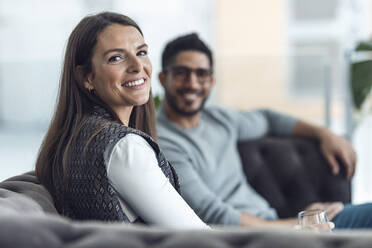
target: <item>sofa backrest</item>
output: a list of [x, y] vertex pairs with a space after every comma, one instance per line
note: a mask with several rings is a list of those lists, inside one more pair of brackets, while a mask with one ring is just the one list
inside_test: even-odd
[[336, 176], [332, 175], [331, 170], [328, 164], [321, 153], [318, 142], [312, 139], [288, 137], [289, 138], [277, 137], [265, 137], [265, 138], [243, 142], [238, 144], [238, 148], [241, 156], [244, 171], [248, 181], [258, 193], [264, 197], [269, 203], [273, 207], [277, 210], [279, 217], [283, 218], [296, 216], [296, 214], [312, 202], [318, 202], [341, 201], [348, 204], [351, 200], [351, 186], [350, 181], [345, 178], [345, 171], [342, 166], [340, 175]]
[[[313, 140], [301, 138], [290, 138], [266, 137], [262, 139], [243, 142], [238, 144], [238, 148], [240, 153], [243, 164], [243, 169], [249, 182], [258, 193], [268, 200], [269, 204], [277, 210], [279, 216], [283, 218], [288, 217], [293, 217], [301, 210], [310, 203], [318, 201], [322, 202], [327, 201], [341, 201], [348, 204], [351, 200], [351, 189], [350, 182], [345, 178], [343, 169], [339, 176], [333, 176], [327, 163], [320, 152], [318, 143]], [[3, 211], [4, 207], [11, 211], [22, 211], [45, 212], [54, 214], [58, 214], [50, 194], [38, 181], [33, 171], [28, 173], [10, 178], [0, 183], [0, 205]]]

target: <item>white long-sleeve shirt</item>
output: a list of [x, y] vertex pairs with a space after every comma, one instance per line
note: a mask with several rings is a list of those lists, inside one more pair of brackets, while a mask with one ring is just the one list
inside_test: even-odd
[[121, 197], [120, 202], [125, 213], [131, 222], [135, 221], [139, 216], [146, 222], [152, 224], [168, 228], [187, 229], [204, 229], [209, 228], [195, 213], [188, 205], [173, 187], [158, 165], [158, 161], [152, 148], [141, 136], [134, 134], [128, 134], [117, 143], [115, 145], [105, 158], [108, 180]]

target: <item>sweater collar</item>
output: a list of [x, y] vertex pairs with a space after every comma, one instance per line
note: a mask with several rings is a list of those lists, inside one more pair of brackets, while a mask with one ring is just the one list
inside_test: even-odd
[[103, 107], [98, 105], [94, 105], [96, 106], [93, 106], [92, 114], [96, 116], [102, 117], [102, 118], [110, 120], [114, 120], [114, 116], [107, 110]]

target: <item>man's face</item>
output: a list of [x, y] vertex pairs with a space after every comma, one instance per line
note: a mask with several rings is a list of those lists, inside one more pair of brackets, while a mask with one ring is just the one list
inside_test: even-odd
[[179, 114], [187, 116], [192, 116], [199, 112], [203, 107], [206, 100], [214, 83], [214, 79], [212, 75], [209, 60], [206, 54], [202, 53], [202, 52], [190, 50], [191, 51], [184, 51], [177, 54], [173, 62], [168, 68], [165, 68], [165, 73], [161, 73], [159, 77], [162, 84], [165, 90], [165, 99], [170, 108]]

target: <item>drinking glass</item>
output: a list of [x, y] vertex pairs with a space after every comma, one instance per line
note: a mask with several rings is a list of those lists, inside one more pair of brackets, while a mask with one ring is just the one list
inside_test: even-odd
[[331, 232], [331, 228], [329, 225], [329, 221], [328, 216], [325, 210], [315, 209], [313, 210], [306, 210], [299, 213], [298, 216], [299, 227], [304, 230], [311, 230], [321, 232]]

